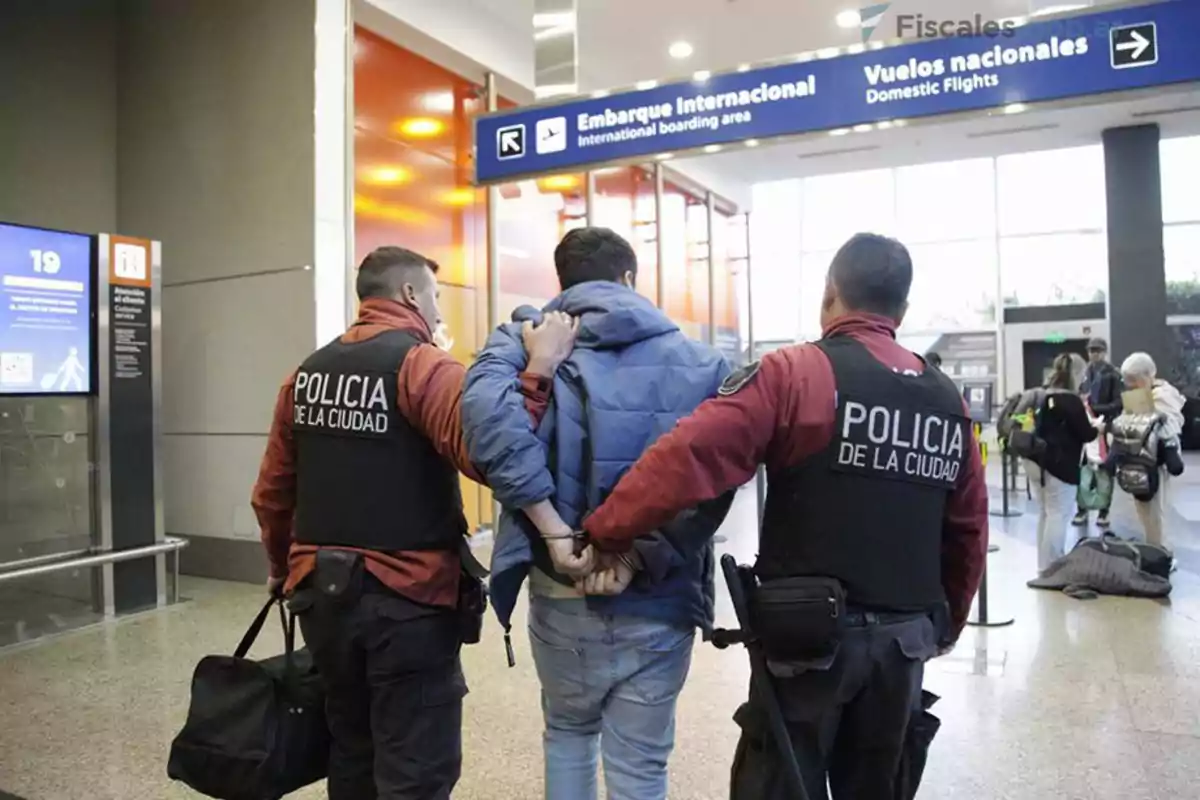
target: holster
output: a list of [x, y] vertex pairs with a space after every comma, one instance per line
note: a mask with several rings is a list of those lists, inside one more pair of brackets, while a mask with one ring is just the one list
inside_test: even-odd
[[323, 595], [338, 605], [347, 606], [357, 603], [362, 596], [364, 571], [363, 556], [359, 553], [339, 549], [324, 548], [317, 550], [312, 582], [312, 586]]
[[763, 647], [769, 661], [793, 661], [821, 659], [835, 654], [842, 635], [846, 608], [845, 589], [837, 579], [823, 577], [789, 577], [763, 581], [754, 589], [750, 601], [753, 630]]
[[465, 540], [460, 552], [462, 572], [460, 576], [457, 608], [461, 640], [463, 644], [476, 644], [481, 640], [484, 617], [488, 606], [488, 592], [484, 579], [488, 576], [488, 572], [473, 555]]

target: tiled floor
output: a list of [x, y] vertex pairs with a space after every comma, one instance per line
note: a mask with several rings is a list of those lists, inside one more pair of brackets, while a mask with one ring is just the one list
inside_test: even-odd
[[[953, 655], [931, 664], [927, 686], [943, 697], [937, 709], [945, 725], [935, 744], [921, 797], [927, 800], [1167, 800], [1200, 797], [1200, 581], [1192, 561], [1176, 574], [1176, 592], [1170, 603], [1110, 598], [1087, 602], [1024, 588], [1033, 566], [1031, 515], [996, 521], [994, 540], [1003, 548], [992, 556], [991, 617], [1015, 616], [1012, 627], [970, 632]], [[0, 653], [0, 788], [31, 800], [162, 800], [195, 796], [165, 778], [166, 749], [185, 712], [192, 665], [204, 654], [232, 650], [261, 598], [256, 587], [194, 580], [184, 586], [191, 602], [162, 613], [69, 635], [35, 648]], [[454, 797], [493, 800], [540, 798], [540, 716], [528, 645], [517, 636], [518, 668], [507, 670], [498, 628], [493, 627], [483, 645], [468, 649], [465, 659], [472, 690], [467, 706], [465, 775]], [[678, 747], [672, 762], [672, 800], [715, 800], [726, 796], [727, 773], [737, 733], [730, 716], [743, 695], [747, 672], [744, 654], [700, 645], [680, 709]], [[752, 554], [753, 491], [742, 493], [722, 545], [742, 556]], [[1196, 552], [1197, 533], [1179, 516], [1171, 524], [1182, 550]], [[264, 655], [280, 647], [274, 631], [257, 648]], [[1180, 501], [1200, 490], [1181, 487]], [[298, 796], [321, 798], [319, 787]]]

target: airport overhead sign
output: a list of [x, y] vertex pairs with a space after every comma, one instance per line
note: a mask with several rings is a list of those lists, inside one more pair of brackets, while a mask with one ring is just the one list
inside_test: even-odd
[[480, 117], [475, 123], [476, 183], [492, 183], [523, 176], [570, 171], [598, 164], [651, 158], [661, 154], [909, 119], [1200, 81], [1200, 0], [1172, 0], [1012, 27], [993, 26], [980, 34], [902, 44], [801, 60], [625, 92], [504, 111]]

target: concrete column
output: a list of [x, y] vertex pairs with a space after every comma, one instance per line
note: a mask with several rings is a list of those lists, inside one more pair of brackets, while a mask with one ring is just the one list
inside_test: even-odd
[[1107, 296], [1112, 358], [1117, 363], [1133, 351], [1148, 352], [1163, 369], [1168, 363], [1168, 342], [1159, 140], [1159, 127], [1152, 124], [1108, 129], [1103, 132], [1107, 208], [1108, 282]]

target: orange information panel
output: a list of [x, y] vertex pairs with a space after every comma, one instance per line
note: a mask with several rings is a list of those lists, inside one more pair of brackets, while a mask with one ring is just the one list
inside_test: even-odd
[[146, 287], [151, 287], [151, 244], [150, 240], [114, 235], [110, 235], [109, 270], [109, 284]]

